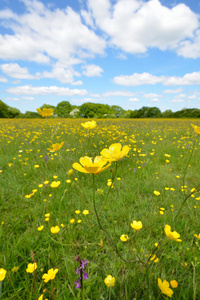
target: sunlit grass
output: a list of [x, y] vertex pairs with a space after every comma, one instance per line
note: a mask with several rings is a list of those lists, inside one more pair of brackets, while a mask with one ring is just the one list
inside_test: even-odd
[[[200, 244], [198, 238], [193, 235], [200, 233], [199, 221], [200, 201], [199, 188], [187, 199], [176, 220], [175, 218], [185, 198], [200, 183], [199, 162], [199, 151], [200, 139], [195, 143], [193, 155], [189, 161], [194, 141], [197, 137], [190, 123], [199, 124], [197, 120], [121, 120], [96, 120], [97, 126], [88, 131], [80, 125], [86, 120], [61, 119], [23, 120], [12, 119], [0, 121], [0, 202], [1, 208], [0, 247], [0, 269], [4, 268], [7, 272], [2, 284], [2, 299], [38, 299], [46, 287], [49, 292], [44, 293], [44, 299], [82, 299], [81, 290], [73, 283], [79, 278], [75, 271], [80, 264], [74, 259], [78, 254], [82, 260], [89, 260], [86, 270], [89, 278], [83, 282], [85, 299], [149, 299], [165, 299], [158, 285], [158, 279], [178, 282], [178, 287], [173, 289], [172, 299], [198, 299], [200, 292], [198, 283], [200, 278], [199, 263]], [[92, 202], [93, 196], [92, 174], [84, 174], [77, 171], [69, 172], [74, 162], [79, 162], [79, 157], [87, 156], [94, 157], [114, 143], [128, 145], [131, 149], [126, 157], [119, 160], [113, 188], [110, 188], [112, 176], [115, 169], [114, 163], [106, 170], [95, 176], [95, 194], [97, 211], [102, 225], [109, 233], [121, 256], [127, 261], [141, 259], [141, 263], [127, 263], [120, 259], [99, 227]], [[164, 230], [166, 223], [179, 233], [183, 242], [167, 239]], [[148, 275], [143, 262], [147, 262], [155, 247], [162, 239], [164, 244], [155, 251], [157, 261], [149, 259]], [[59, 269], [54, 279], [46, 283], [41, 277], [51, 269]], [[31, 274], [26, 272], [28, 264], [33, 262], [33, 254], [38, 268]], [[109, 274], [116, 278], [113, 286], [108, 287], [104, 281]], [[142, 222], [142, 230], [135, 230], [130, 226], [134, 220]], [[54, 149], [53, 145], [62, 143], [61, 149]], [[129, 236], [125, 242], [119, 238], [123, 235]], [[52, 288], [56, 289], [52, 296]]]

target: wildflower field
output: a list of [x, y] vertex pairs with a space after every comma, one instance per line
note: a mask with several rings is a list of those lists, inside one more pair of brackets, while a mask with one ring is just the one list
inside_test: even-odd
[[44, 119], [0, 119], [0, 126], [0, 299], [55, 299], [59, 300], [80, 299], [90, 300], [123, 299], [129, 300], [136, 299], [200, 299], [200, 174], [200, 135], [199, 120], [122, 119], [86, 121], [79, 119], [52, 119], [44, 116]]

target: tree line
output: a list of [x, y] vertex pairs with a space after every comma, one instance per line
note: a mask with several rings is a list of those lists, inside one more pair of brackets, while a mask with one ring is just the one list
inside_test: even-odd
[[[144, 106], [137, 110], [125, 110], [119, 106], [115, 105], [109, 106], [108, 104], [92, 103], [91, 102], [85, 103], [79, 106], [71, 105], [69, 101], [62, 101], [55, 106], [47, 104], [42, 105], [40, 108], [53, 108], [54, 110], [53, 118], [59, 117], [60, 118], [200, 118], [200, 109], [194, 108], [189, 109], [185, 108], [175, 112], [168, 110], [161, 112], [159, 108], [155, 107], [148, 107]], [[0, 100], [0, 118], [42, 118], [37, 112], [27, 111], [23, 114], [19, 109], [9, 106]]]

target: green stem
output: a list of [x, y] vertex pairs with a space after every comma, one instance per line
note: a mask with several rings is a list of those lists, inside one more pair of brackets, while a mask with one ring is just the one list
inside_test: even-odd
[[0, 299], [2, 295], [2, 287], [3, 281], [0, 281]]
[[200, 186], [200, 184], [198, 184], [196, 188], [195, 187], [195, 191], [194, 189], [190, 194], [187, 195], [182, 203], [180, 208], [179, 209], [179, 210], [176, 215], [174, 219], [175, 222], [177, 218], [182, 209], [182, 208], [189, 197], [193, 194], [194, 194], [194, 192], [198, 190]]
[[111, 299], [111, 288], [109, 288], [109, 300]]
[[[194, 152], [194, 148], [196, 143], [198, 139], [198, 136], [197, 139], [196, 138], [193, 144], [192, 150], [189, 156], [188, 161], [186, 165], [185, 169], [183, 173], [184, 177], [183, 175], [183, 189], [185, 185], [185, 180], [186, 174], [189, 164], [190, 161], [192, 157]], [[185, 189], [184, 190], [184, 194], [186, 198], [186, 196]]]
[[190, 194], [186, 195], [185, 188], [184, 189], [185, 184], [185, 180], [186, 174], [189, 164], [190, 161], [192, 157], [194, 152], [195, 144], [197, 142], [198, 138], [199, 137], [197, 137], [194, 142], [193, 145], [192, 150], [189, 157], [188, 161], [186, 165], [186, 167], [183, 174], [184, 174], [183, 179], [183, 183], [184, 195], [185, 197], [175, 217], [173, 222], [175, 222], [179, 215], [183, 207], [187, 200], [200, 186], [200, 184], [194, 189], [196, 190], [193, 190]]
[[139, 260], [135, 260], [129, 261], [123, 258], [119, 252], [116, 245], [113, 241], [110, 235], [103, 227], [100, 222], [100, 220], [97, 212], [95, 198], [95, 179], [94, 174], [92, 174], [93, 176], [93, 204], [96, 217], [100, 230], [102, 230], [106, 236], [110, 244], [116, 253], [120, 258], [122, 260], [127, 263], [134, 263], [138, 262], [141, 263], [141, 261]]
[[109, 195], [111, 191], [112, 186], [114, 183], [115, 177], [116, 179], [117, 167], [117, 162], [115, 162], [115, 169], [112, 174], [112, 183], [109, 188], [106, 196], [104, 201], [102, 205], [102, 207], [99, 213], [99, 217], [102, 212], [105, 204], [106, 202], [107, 204], [107, 200]]
[[195, 273], [196, 269], [195, 271], [195, 265], [196, 264], [192, 263], [193, 269], [193, 300], [196, 300], [196, 285], [195, 281], [196, 271]]

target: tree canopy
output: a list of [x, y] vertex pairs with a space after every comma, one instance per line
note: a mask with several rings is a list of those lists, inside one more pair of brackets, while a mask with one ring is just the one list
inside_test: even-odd
[[[159, 108], [155, 107], [151, 107], [143, 106], [142, 108], [133, 110], [125, 110], [121, 107], [117, 105], [112, 105], [89, 102], [83, 104], [79, 106], [73, 105], [68, 101], [62, 101], [55, 106], [50, 104], [43, 104], [39, 109], [48, 108], [54, 108], [54, 115], [51, 117], [68, 118], [200, 118], [200, 109], [194, 108], [185, 108], [179, 111], [173, 112], [169, 109], [163, 112], [161, 112]], [[19, 109], [9, 106], [0, 99], [0, 118], [42, 118], [37, 112], [26, 111], [23, 115]]]

